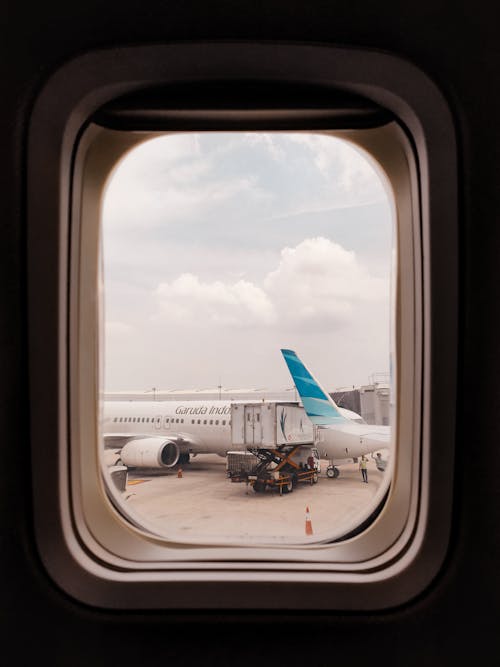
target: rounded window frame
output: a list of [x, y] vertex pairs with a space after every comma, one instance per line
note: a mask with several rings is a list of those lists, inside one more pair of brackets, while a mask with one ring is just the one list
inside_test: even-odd
[[[28, 278], [32, 423], [40, 423], [40, 414], [46, 414], [54, 438], [47, 438], [47, 431], [32, 434], [35, 534], [42, 562], [61, 588], [83, 602], [109, 608], [276, 608], [277, 594], [283, 607], [299, 609], [380, 609], [400, 604], [421, 592], [438, 572], [448, 546], [452, 504], [452, 469], [436, 470], [438, 459], [452, 460], [454, 441], [457, 263], [456, 157], [452, 119], [443, 98], [429, 78], [410, 64], [389, 54], [306, 45], [223, 43], [134, 47], [87, 54], [64, 66], [49, 81], [36, 101], [30, 125], [28, 149], [28, 249], [31, 272]], [[398, 121], [400, 163], [406, 162], [407, 199], [396, 196], [397, 219], [412, 218], [404, 240], [411, 245], [412, 274], [397, 302], [398, 345], [411, 344], [396, 367], [399, 442], [405, 427], [412, 433], [411, 457], [397, 456], [389, 500], [377, 520], [364, 532], [340, 544], [311, 546], [305, 551], [281, 547], [277, 553], [226, 548], [222, 556], [209, 547], [190, 559], [181, 548], [167, 558], [165, 549], [173, 549], [139, 528], [121, 527], [101, 485], [95, 447], [82, 446], [99, 440], [97, 360], [100, 352], [95, 295], [98, 287], [98, 222], [91, 225], [103, 183], [95, 168], [86, 172], [97, 133], [87, 123], [98, 108], [121, 95], [144, 87], [192, 79], [194, 70], [198, 81], [245, 79], [270, 82], [281, 80], [335, 88], [362, 95], [391, 111]], [[350, 136], [381, 162], [380, 136], [362, 140], [358, 128]], [[404, 465], [412, 467], [410, 500], [407, 504], [393, 496], [404, 479]], [[98, 158], [104, 163], [124, 150], [123, 137]], [[55, 460], [58, 467], [58, 483], [49, 494], [41, 485], [52, 474]], [[399, 515], [399, 524], [383, 524], [391, 507]], [[48, 354], [42, 354], [39, 341], [52, 332]], [[440, 266], [440, 253], [446, 248], [449, 257], [446, 269]], [[445, 395], [446, 409], [435, 407], [436, 397]], [[49, 317], [41, 304], [53, 304], [54, 319]], [[40, 392], [47, 379], [54, 392]], [[53, 99], [63, 100], [54, 114]], [[120, 552], [125, 535], [126, 553]], [[300, 583], [301, 596], [293, 592]], [[378, 541], [369, 541], [378, 532]]]

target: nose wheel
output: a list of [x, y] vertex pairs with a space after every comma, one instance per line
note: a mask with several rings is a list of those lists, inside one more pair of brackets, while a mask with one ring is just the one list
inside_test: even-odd
[[334, 466], [329, 466], [326, 471], [327, 477], [332, 478], [336, 478], [339, 476], [340, 472], [338, 468]]

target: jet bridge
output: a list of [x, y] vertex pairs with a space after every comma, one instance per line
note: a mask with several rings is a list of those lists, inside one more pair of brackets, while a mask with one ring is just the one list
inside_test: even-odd
[[235, 403], [231, 404], [231, 438], [234, 449], [249, 448], [274, 448], [284, 445], [313, 444], [315, 437], [313, 425], [307, 416], [303, 407], [295, 402], [259, 401], [261, 402]]

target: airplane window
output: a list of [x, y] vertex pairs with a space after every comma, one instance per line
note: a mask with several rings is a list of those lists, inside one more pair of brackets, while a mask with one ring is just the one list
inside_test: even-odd
[[[220, 511], [232, 517], [225, 525], [225, 537], [247, 544], [264, 537], [291, 543], [303, 539], [303, 521], [293, 508], [281, 520], [271, 512], [265, 522], [257, 512], [238, 509], [248, 487], [254, 495], [287, 495], [290, 509], [297, 503], [314, 505], [316, 539], [335, 539], [355, 529], [379, 504], [391, 473], [369, 457], [361, 468], [357, 457], [381, 449], [385, 463], [391, 458], [391, 420], [395, 408], [391, 388], [392, 301], [391, 292], [395, 235], [394, 204], [386, 176], [365, 151], [351, 141], [322, 132], [190, 132], [159, 135], [137, 144], [118, 162], [106, 185], [101, 214], [102, 254], [104, 269], [104, 394], [134, 388], [124, 399], [157, 409], [158, 400], [170, 402], [177, 414], [231, 414], [231, 420], [203, 419], [203, 425], [222, 425], [220, 440], [184, 429], [178, 440], [174, 430], [124, 444], [121, 459], [131, 475], [141, 475], [141, 459], [159, 466], [167, 482], [182, 463], [190, 460], [188, 475], [195, 475], [205, 460], [213, 462], [204, 484], [210, 484], [206, 502], [212, 506], [214, 521], [200, 524], [195, 507], [189, 519], [165, 508], [162, 500], [154, 510], [138, 487], [128, 504], [137, 516], [168, 540], [187, 530], [197, 539], [221, 538], [216, 517]], [[343, 412], [330, 396], [340, 386], [351, 386], [357, 409]], [[235, 390], [246, 406], [236, 411], [239, 400], [222, 398], [223, 387], [252, 388]], [[219, 502], [218, 484], [231, 494], [232, 504]], [[299, 462], [316, 475], [298, 477]], [[323, 457], [310, 449], [321, 440]], [[245, 452], [253, 452], [251, 469]], [[172, 424], [184, 424], [184, 418], [174, 418]], [[281, 461], [280, 474], [271, 472]], [[124, 354], [131, 362], [123, 367]]]

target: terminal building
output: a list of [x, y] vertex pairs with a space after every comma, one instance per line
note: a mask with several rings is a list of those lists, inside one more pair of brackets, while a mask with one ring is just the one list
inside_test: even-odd
[[372, 381], [369, 384], [358, 387], [339, 389], [330, 393], [333, 399], [339, 406], [353, 411], [361, 415], [365, 422], [369, 424], [386, 425], [390, 425], [390, 385], [388, 376], [384, 374], [378, 374], [372, 377]]
[[104, 396], [105, 400], [129, 400], [160, 401], [171, 400], [180, 401], [203, 400], [210, 401], [214, 400], [241, 401], [266, 401], [297, 402], [299, 397], [295, 387], [286, 388], [279, 390], [271, 390], [264, 388], [251, 389], [214, 387], [216, 388], [191, 389], [177, 390], [179, 389], [163, 390], [153, 388], [149, 390], [140, 392], [129, 391], [113, 392], [106, 392]]
[[[133, 391], [107, 392], [104, 396], [105, 400], [144, 401], [158, 401], [173, 400], [177, 401], [208, 400], [226, 400], [234, 402], [263, 401], [296, 402], [301, 401], [294, 386], [277, 390], [269, 390], [265, 388], [250, 389], [240, 388], [227, 388], [219, 387], [211, 388], [179, 390], [175, 389], [167, 390], [162, 390], [155, 388], [141, 392]], [[340, 388], [330, 393], [333, 399], [339, 406], [350, 410], [360, 415], [367, 424], [390, 425], [390, 385], [388, 376], [384, 374], [376, 374], [370, 378], [369, 384], [358, 387]]]

